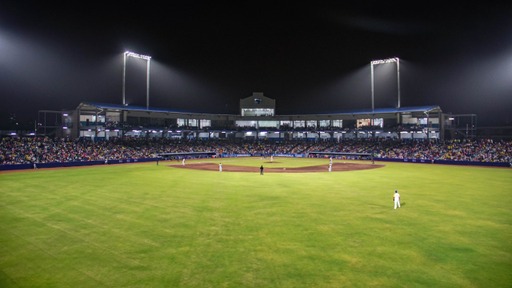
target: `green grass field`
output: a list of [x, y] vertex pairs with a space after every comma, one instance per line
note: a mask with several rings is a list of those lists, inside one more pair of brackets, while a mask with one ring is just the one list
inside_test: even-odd
[[[267, 287], [512, 287], [512, 168], [491, 168], [403, 163], [385, 163], [385, 168], [348, 172], [268, 174], [188, 170], [167, 167], [168, 161], [159, 163], [128, 164], [49, 170], [44, 169], [0, 174], [0, 287]], [[325, 159], [277, 159], [266, 167], [293, 167], [328, 163]], [[259, 166], [264, 161], [260, 158], [222, 159], [223, 164]], [[401, 193], [402, 207], [394, 211], [392, 197], [395, 188]]]

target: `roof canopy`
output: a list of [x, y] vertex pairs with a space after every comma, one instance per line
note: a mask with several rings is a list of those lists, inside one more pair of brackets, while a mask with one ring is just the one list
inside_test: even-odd
[[173, 117], [178, 117], [181, 115], [186, 118], [194, 118], [215, 119], [222, 115], [227, 116], [234, 120], [251, 120], [256, 119], [267, 120], [300, 120], [341, 119], [387, 118], [391, 118], [396, 116], [396, 114], [408, 114], [419, 117], [424, 115], [427, 116], [431, 113], [442, 113], [441, 109], [438, 105], [392, 108], [364, 109], [358, 109], [342, 111], [337, 111], [332, 113], [312, 114], [279, 115], [269, 116], [247, 116], [224, 114], [200, 113], [185, 111], [181, 111], [159, 108], [150, 107], [148, 108], [140, 106], [116, 104], [110, 104], [94, 102], [83, 102], [76, 108], [85, 111], [112, 111], [141, 112], [153, 114], [161, 114], [173, 115]]

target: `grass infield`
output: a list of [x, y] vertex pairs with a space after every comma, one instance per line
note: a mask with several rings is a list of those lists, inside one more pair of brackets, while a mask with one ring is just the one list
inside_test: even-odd
[[[78, 168], [50, 169], [0, 173], [0, 287], [264, 287], [512, 287], [512, 169], [403, 163], [386, 163], [384, 168], [343, 172], [299, 173], [256, 173], [205, 171], [171, 168], [166, 160], [154, 163], [111, 165]], [[222, 164], [273, 167], [294, 167], [326, 164], [329, 160], [275, 158], [272, 164], [261, 158], [222, 159]], [[401, 193], [402, 207], [394, 211], [392, 197], [395, 188]]]

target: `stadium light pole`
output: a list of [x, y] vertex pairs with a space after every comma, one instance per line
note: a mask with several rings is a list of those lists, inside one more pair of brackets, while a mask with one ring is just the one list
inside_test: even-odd
[[374, 67], [375, 65], [391, 63], [396, 63], [397, 67], [397, 85], [398, 89], [397, 96], [397, 108], [400, 108], [400, 77], [399, 70], [400, 72], [399, 65], [399, 58], [397, 57], [393, 57], [395, 58], [391, 58], [379, 60], [375, 60], [371, 61], [371, 87], [372, 107], [372, 111], [373, 113], [375, 108], [374, 105]]
[[130, 57], [146, 60], [147, 62], [147, 67], [146, 72], [147, 76], [146, 95], [146, 108], [149, 109], [149, 94], [150, 68], [150, 64], [151, 56], [143, 55], [136, 53], [128, 51], [127, 51], [122, 55], [124, 55], [123, 64], [123, 103], [122, 101], [123, 106], [126, 106], [126, 98], [125, 94], [126, 88], [126, 66], [127, 58]]

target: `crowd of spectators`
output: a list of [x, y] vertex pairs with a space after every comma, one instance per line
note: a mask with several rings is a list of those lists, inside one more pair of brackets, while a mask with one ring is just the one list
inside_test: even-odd
[[470, 161], [477, 162], [499, 162], [512, 163], [512, 141], [486, 139], [482, 140], [471, 139], [446, 141], [432, 140], [364, 139], [344, 140], [339, 142], [325, 141], [275, 141], [271, 140], [249, 141], [232, 141], [225, 139], [194, 140], [158, 138], [116, 138], [105, 141], [98, 141], [94, 142], [88, 139], [67, 139], [63, 138], [53, 139], [46, 137], [23, 138], [9, 137], [0, 138], [0, 165], [11, 164], [94, 161], [152, 158], [161, 153], [213, 152], [219, 155], [231, 155], [235, 154], [254, 155], [305, 154], [316, 152], [371, 153], [377, 158], [398, 159]]

